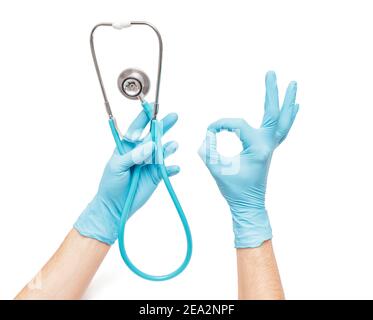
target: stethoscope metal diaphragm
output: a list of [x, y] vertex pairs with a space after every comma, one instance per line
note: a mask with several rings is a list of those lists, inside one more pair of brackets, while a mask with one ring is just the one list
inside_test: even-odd
[[150, 86], [150, 80], [148, 76], [141, 70], [132, 68], [130, 68], [121, 72], [118, 78], [117, 83], [119, 89], [122, 94], [129, 99], [136, 100], [145, 96], [149, 92]]

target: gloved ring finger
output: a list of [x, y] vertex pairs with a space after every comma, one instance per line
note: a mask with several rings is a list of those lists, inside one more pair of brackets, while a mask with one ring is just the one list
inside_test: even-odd
[[175, 153], [177, 150], [179, 145], [178, 144], [176, 141], [170, 141], [163, 145], [163, 152], [164, 158], [166, 158], [171, 155]]

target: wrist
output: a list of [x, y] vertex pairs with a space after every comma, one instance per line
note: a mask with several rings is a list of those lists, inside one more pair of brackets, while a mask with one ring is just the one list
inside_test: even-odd
[[118, 236], [118, 231], [120, 219], [120, 215], [114, 210], [111, 205], [106, 202], [103, 198], [98, 195], [96, 195], [91, 202], [90, 202], [74, 224], [74, 228], [83, 236], [95, 239], [104, 243], [111, 245], [115, 242]]
[[264, 207], [262, 208], [250, 208], [244, 211], [238, 212], [232, 211], [233, 228], [235, 239], [235, 248], [255, 248], [261, 246], [264, 241], [272, 239], [272, 231], [267, 211]]

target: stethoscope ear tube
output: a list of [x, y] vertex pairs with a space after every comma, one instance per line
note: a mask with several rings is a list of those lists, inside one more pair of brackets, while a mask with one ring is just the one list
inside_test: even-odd
[[109, 120], [109, 124], [113, 138], [114, 138], [115, 142], [117, 148], [119, 153], [122, 155], [126, 152], [125, 151], [123, 147], [117, 126], [115, 118], [111, 117]]
[[95, 47], [94, 39], [94, 35], [96, 30], [101, 27], [112, 27], [115, 29], [121, 30], [121, 29], [136, 25], [141, 26], [146, 26], [153, 30], [157, 37], [158, 41], [158, 63], [156, 85], [155, 92], [154, 107], [153, 120], [157, 117], [159, 105], [159, 96], [161, 76], [162, 71], [163, 51], [163, 43], [161, 35], [157, 28], [151, 24], [147, 22], [143, 21], [132, 21], [128, 22], [111, 23], [103, 22], [105, 23], [100, 23], [93, 27], [90, 36], [90, 45], [91, 53], [96, 72], [99, 82], [101, 90], [104, 100], [105, 108], [110, 119], [113, 115], [109, 101], [107, 95], [101, 73], [97, 58]]

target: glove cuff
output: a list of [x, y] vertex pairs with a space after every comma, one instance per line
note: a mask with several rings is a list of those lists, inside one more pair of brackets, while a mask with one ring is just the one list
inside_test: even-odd
[[272, 239], [272, 231], [269, 220], [267, 212], [265, 209], [251, 209], [243, 213], [232, 213], [233, 223], [233, 229], [235, 237], [235, 248], [255, 248], [261, 246], [264, 241]]
[[96, 196], [88, 205], [79, 217], [73, 226], [81, 235], [87, 237], [92, 238], [107, 244], [111, 245], [115, 242], [118, 237], [119, 217], [113, 215], [111, 211], [104, 201], [101, 200]]

